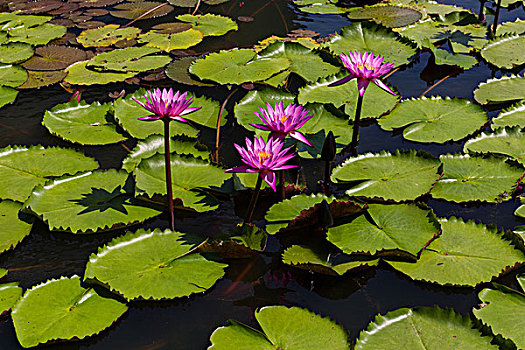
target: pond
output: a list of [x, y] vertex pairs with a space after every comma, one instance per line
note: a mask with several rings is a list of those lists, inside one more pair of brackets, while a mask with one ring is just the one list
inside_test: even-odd
[[[519, 348], [525, 345], [519, 326], [525, 314], [525, 250], [523, 243], [524, 212], [515, 212], [522, 204], [524, 102], [525, 2], [504, 1], [499, 13], [499, 36], [494, 37], [485, 29], [494, 19], [497, 6], [493, 1], [484, 2], [486, 20], [478, 22], [479, 0], [434, 2], [401, 0], [378, 5], [368, 1], [202, 0], [172, 0], [164, 2], [95, 0], [62, 2], [55, 0], [0, 2], [0, 121], [0, 195], [5, 233], [0, 233], [0, 306], [8, 299], [2, 286], [17, 282], [24, 297], [0, 317], [0, 349], [16, 349], [45, 343], [49, 349], [205, 349], [212, 345], [219, 349], [284, 347], [286, 340], [274, 343], [263, 321], [264, 306], [301, 307], [336, 322], [342, 334], [330, 339], [321, 324], [298, 332], [293, 320], [310, 320], [305, 314], [273, 315], [269, 322], [278, 335], [289, 320], [291, 337], [311, 337], [328, 348], [347, 348], [334, 345], [342, 337], [352, 345], [378, 314], [394, 313], [357, 344], [360, 348], [410, 348], [409, 330], [387, 328], [408, 315], [395, 311], [407, 307], [445, 335], [451, 332], [438, 320], [447, 318], [470, 331], [461, 331], [460, 342], [431, 340], [430, 348], [470, 347]], [[286, 174], [287, 200], [265, 185], [256, 204], [251, 225], [243, 225], [258, 174], [230, 174], [223, 171], [243, 164], [234, 144], [245, 147], [245, 137], [253, 139], [259, 107], [280, 102], [304, 104], [315, 116], [301, 128], [313, 147], [286, 140], [299, 154]], [[161, 122], [136, 121], [147, 113], [130, 96], [144, 100], [145, 89], [166, 88], [191, 92], [201, 110], [187, 116], [191, 123], [170, 123], [178, 135], [172, 146], [173, 170], [176, 202], [175, 237], [159, 233], [170, 227], [165, 193]], [[355, 80], [334, 88], [327, 85], [349, 75], [337, 54], [365, 48], [393, 62], [395, 68], [381, 79], [397, 94], [393, 96], [371, 83], [365, 92], [356, 158], [348, 153], [358, 93]], [[135, 268], [138, 263], [166, 259], [170, 264], [181, 257], [189, 262], [174, 273], [184, 287], [170, 288]], [[73, 284], [75, 274], [82, 282], [78, 301], [64, 291], [49, 291], [31, 305], [29, 290], [52, 279]], [[322, 148], [330, 129], [336, 135], [337, 155], [332, 165], [332, 185], [326, 183]], [[231, 319], [265, 332], [265, 341], [251, 335], [213, 333]], [[20, 15], [53, 16], [26, 26], [37, 33], [19, 33], [6, 13], [21, 9]], [[75, 47], [78, 57], [54, 71], [49, 62], [67, 62], [74, 53], [51, 49], [48, 44]], [[79, 300], [98, 294], [105, 299], [82, 315]], [[68, 318], [67, 333], [61, 334], [60, 311], [66, 304], [77, 319]], [[153, 242], [107, 259], [113, 252], [147, 237]], [[455, 173], [465, 174], [464, 182], [480, 177], [479, 184], [450, 187]], [[497, 292], [499, 310], [483, 314], [478, 304], [490, 305]], [[215, 150], [217, 116], [223, 116], [219, 151]], [[115, 286], [112, 281], [131, 274], [136, 278]], [[379, 231], [394, 235], [385, 242], [373, 235]], [[8, 71], [7, 66], [24, 67], [30, 74]], [[154, 17], [133, 20], [158, 6]], [[96, 331], [82, 329], [84, 325], [101, 323]], [[455, 315], [426, 307], [452, 308]], [[37, 68], [37, 55], [43, 56], [44, 68]], [[176, 239], [193, 244], [199, 255]], [[196, 15], [217, 14], [217, 18], [191, 17]], [[297, 349], [316, 348], [314, 341]], [[67, 210], [71, 202], [83, 210]], [[117, 57], [111, 54], [138, 47]], [[57, 28], [36, 30], [51, 23]], [[262, 67], [248, 72], [249, 65]]]

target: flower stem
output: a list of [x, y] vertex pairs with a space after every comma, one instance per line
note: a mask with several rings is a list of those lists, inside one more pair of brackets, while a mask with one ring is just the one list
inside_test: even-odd
[[486, 0], [480, 0], [480, 9], [478, 15], [478, 19], [479, 21], [483, 21], [484, 19], [484, 14], [485, 4]]
[[217, 121], [216, 134], [216, 138], [215, 159], [215, 163], [219, 164], [219, 154], [220, 138], [220, 134], [222, 115], [227, 103], [232, 96], [238, 91], [238, 88], [237, 88], [231, 92], [224, 101], [220, 109]]
[[169, 127], [170, 119], [168, 118], [163, 118], [164, 126], [164, 135], [165, 157], [166, 180], [167, 196], [168, 206], [169, 210], [170, 222], [170, 229], [173, 230], [175, 229], [175, 220], [173, 199], [172, 186], [171, 164], [170, 157], [170, 131]]
[[262, 178], [259, 173], [258, 176], [256, 186], [250, 202], [247, 215], [245, 219], [245, 223], [249, 223], [251, 222], [256, 203], [259, 195], [262, 183]]
[[282, 170], [279, 172], [280, 180], [281, 200], [283, 200], [286, 198], [285, 179], [285, 172], [286, 171]]
[[357, 148], [358, 140], [359, 128], [361, 112], [363, 100], [363, 96], [359, 95], [356, 107], [353, 128], [352, 140], [350, 146], [351, 152], [353, 156], [357, 156]]
[[498, 0], [497, 5], [496, 11], [493, 24], [492, 31], [493, 35], [497, 34], [496, 33], [497, 25], [499, 20], [499, 16], [501, 5], [501, 0]]

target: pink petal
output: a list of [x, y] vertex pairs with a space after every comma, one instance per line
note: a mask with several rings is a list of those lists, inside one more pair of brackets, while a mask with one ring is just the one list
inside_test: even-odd
[[363, 96], [365, 92], [367, 87], [368, 87], [370, 81], [367, 79], [359, 78], [357, 81], [358, 88], [359, 94], [361, 97]]
[[396, 93], [392, 91], [389, 87], [380, 80], [376, 78], [372, 80], [375, 84], [384, 90], [393, 95], [396, 95]]
[[155, 115], [151, 115], [149, 116], [139, 117], [138, 120], [147, 121], [153, 121], [162, 119], [162, 118]]
[[248, 124], [256, 128], [266, 131], [272, 131], [272, 129], [265, 125], [262, 125], [251, 123]]
[[328, 85], [328, 87], [332, 87], [341, 85], [349, 81], [354, 78], [353, 74], [351, 74], [347, 76]]
[[311, 147], [313, 146], [306, 138], [303, 134], [297, 131], [294, 131], [289, 133], [289, 136], [293, 138], [306, 144]]
[[261, 172], [260, 175], [265, 182], [274, 190], [274, 193], [276, 190], [276, 185], [275, 187], [276, 178], [275, 173], [271, 171], [264, 171], [266, 172]]
[[252, 169], [245, 165], [241, 166], [225, 170], [226, 173], [234, 173], [245, 172], [249, 172], [248, 170]]

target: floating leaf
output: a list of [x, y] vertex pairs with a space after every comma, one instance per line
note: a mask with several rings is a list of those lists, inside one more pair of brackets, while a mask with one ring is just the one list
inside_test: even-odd
[[259, 349], [263, 350], [280, 349], [309, 350], [317, 349], [334, 350], [350, 349], [344, 328], [336, 324], [328, 318], [324, 318], [307, 310], [296, 307], [287, 308], [286, 306], [268, 306], [255, 311], [255, 317], [260, 325], [262, 332], [257, 331], [252, 328], [235, 321], [230, 321], [230, 325], [217, 328], [210, 337], [211, 345], [208, 350], [247, 349]]
[[442, 309], [434, 305], [434, 307], [418, 307], [410, 309], [404, 308], [389, 312], [383, 316], [378, 314], [365, 330], [361, 331], [356, 343], [355, 350], [398, 349], [402, 348], [407, 349], [425, 348], [430, 350], [447, 349], [498, 349], [498, 346], [491, 344], [491, 337], [483, 337], [479, 330], [473, 329], [473, 324], [468, 315], [461, 315], [456, 313], [451, 309]]
[[[182, 200], [183, 205], [199, 212], [212, 210], [218, 208], [218, 201], [214, 198], [208, 197], [204, 189], [214, 186], [219, 187], [232, 176], [225, 173], [223, 169], [213, 165], [208, 162], [201, 159], [178, 155], [172, 155], [171, 160], [173, 193], [173, 197]], [[150, 198], [156, 194], [165, 195], [166, 191], [165, 166], [163, 155], [158, 154], [147, 159], [141, 161], [138, 166], [134, 171], [136, 182], [136, 190], [137, 194], [147, 194]]]
[[70, 278], [63, 277], [58, 280], [50, 280], [27, 290], [21, 299], [14, 307], [12, 311], [12, 317], [18, 340], [23, 347], [31, 347], [53, 340], [77, 338], [81, 339], [95, 334], [112, 325], [127, 309], [126, 305], [112, 299], [99, 296], [92, 288], [86, 289], [82, 287], [78, 275]]
[[478, 63], [478, 60], [474, 57], [467, 54], [457, 54], [451, 53], [443, 49], [435, 48], [433, 44], [430, 44], [429, 46], [434, 55], [434, 60], [436, 65], [448, 65], [457, 66], [465, 70], [471, 69], [474, 65]]
[[404, 127], [403, 133], [403, 137], [408, 140], [419, 142], [428, 142], [443, 143], [451, 140], [456, 141], [464, 138], [478, 130], [488, 121], [488, 117], [480, 106], [472, 103], [467, 99], [433, 97], [431, 98], [422, 97], [418, 99], [411, 99], [402, 101], [391, 113], [379, 119], [379, 124], [382, 129], [389, 131], [395, 129]]
[[26, 70], [19, 66], [15, 65], [8, 65], [0, 64], [0, 86], [17, 87], [24, 83], [27, 79], [28, 75]]
[[45, 112], [42, 124], [53, 134], [65, 140], [76, 143], [88, 145], [99, 145], [115, 143], [126, 139], [127, 138], [117, 132], [115, 124], [107, 121], [106, 115], [112, 108], [111, 104], [100, 104], [98, 101], [88, 104], [84, 101], [71, 101], [67, 103], [60, 104]]
[[188, 29], [188, 30], [181, 32], [170, 34], [165, 34], [153, 32], [149, 32], [141, 35], [137, 40], [141, 43], [145, 43], [147, 46], [157, 48], [164, 51], [169, 52], [176, 49], [186, 49], [195, 45], [201, 42], [203, 38], [203, 34], [195, 29]]
[[428, 192], [438, 178], [438, 169], [441, 163], [436, 159], [426, 154], [418, 154], [414, 151], [406, 152], [397, 151], [393, 153], [383, 151], [375, 154], [370, 153], [349, 159], [333, 171], [332, 178], [335, 182], [360, 182], [347, 190], [345, 194], [373, 198], [377, 197], [397, 201], [412, 200]]
[[77, 37], [77, 41], [85, 47], [104, 47], [112, 45], [123, 40], [130, 40], [135, 38], [141, 33], [140, 29], [134, 27], [120, 28], [120, 26], [115, 24], [110, 24], [100, 28], [90, 29], [85, 30]]
[[141, 1], [134, 1], [114, 6], [110, 13], [114, 17], [127, 19], [132, 20], [136, 19], [140, 17], [141, 20], [146, 19], [155, 18], [159, 17], [164, 16], [173, 11], [173, 7], [169, 5], [158, 6], [161, 4], [155, 1]]
[[48, 45], [48, 46], [39, 47], [35, 49], [35, 56], [34, 56], [23, 64], [23, 67], [30, 70], [59, 70], [67, 68], [70, 65], [75, 62], [85, 60], [87, 56], [86, 52], [76, 48], [65, 46]]
[[[347, 74], [339, 74], [325, 79], [320, 79], [316, 82], [299, 89], [298, 101], [300, 104], [313, 103], [331, 103], [337, 108], [344, 106], [345, 113], [352, 121], [355, 117], [355, 110], [357, 103], [358, 92], [357, 85], [357, 79], [353, 79], [347, 83], [339, 86], [329, 87], [328, 85], [344, 77]], [[377, 118], [393, 109], [397, 103], [400, 97], [389, 94], [374, 84], [370, 84], [366, 91], [366, 97], [363, 102], [361, 117], [362, 119], [371, 118]]]
[[59, 178], [35, 189], [25, 204], [26, 208], [46, 222], [52, 230], [70, 231], [74, 233], [91, 233], [129, 225], [143, 221], [159, 214], [159, 211], [146, 207], [139, 201], [133, 198], [134, 188], [132, 180], [128, 173], [112, 169], [107, 171], [86, 172], [75, 176]]
[[[108, 244], [98, 250], [98, 254], [92, 254], [87, 264], [85, 273], [84, 280], [96, 280], [101, 283], [109, 286], [111, 290], [118, 293], [128, 300], [132, 300], [137, 298], [158, 300], [163, 299], [171, 299], [205, 291], [213, 286], [217, 280], [224, 275], [224, 269], [227, 265], [208, 260], [200, 254], [193, 252], [192, 246], [184, 243], [181, 239], [182, 233], [157, 230], [151, 231], [140, 230], [135, 233], [129, 233], [113, 240]], [[164, 248], [159, 250], [159, 246]]]
[[509, 76], [504, 76], [498, 79], [490, 79], [485, 82], [482, 82], [474, 92], [474, 97], [477, 102], [481, 104], [496, 103], [514, 100], [520, 100], [525, 99], [525, 76], [518, 76], [513, 75]]
[[494, 228], [489, 228], [484, 225], [452, 217], [448, 219], [439, 219], [442, 230], [442, 235], [430, 243], [423, 251], [418, 261], [414, 263], [395, 261], [388, 261], [394, 268], [416, 280], [422, 280], [444, 285], [474, 286], [481, 283], [486, 282], [499, 275], [506, 269], [513, 266], [517, 263], [525, 262], [525, 254], [503, 239], [501, 232]]
[[514, 159], [520, 163], [525, 165], [525, 133], [520, 132], [520, 130], [516, 128], [512, 129], [507, 128], [494, 132], [496, 133], [483, 133], [479, 136], [466, 142], [462, 151], [477, 154], [485, 154], [489, 153], [491, 154], [508, 156]]
[[188, 85], [203, 86], [212, 86], [215, 84], [204, 83], [191, 77], [188, 71], [190, 66], [198, 57], [194, 56], [189, 56], [187, 57], [183, 57], [172, 61], [166, 68], [165, 72], [168, 78], [180, 83]]
[[71, 149], [54, 147], [46, 148], [42, 146], [20, 147], [12, 147], [10, 146], [0, 150], [0, 198], [6, 199], [10, 199], [21, 202], [25, 201], [32, 191], [35, 186], [43, 184], [50, 178], [60, 176], [67, 174], [74, 174], [78, 172], [92, 170], [98, 167], [98, 163], [93, 159]]
[[307, 13], [318, 14], [341, 14], [346, 12], [346, 9], [338, 6], [330, 0], [294, 0], [294, 3], [298, 5], [307, 5], [299, 7], [299, 11], [300, 10]]
[[481, 309], [474, 308], [472, 311], [476, 318], [480, 319], [484, 323], [490, 326], [492, 332], [496, 335], [500, 335], [508, 339], [512, 340], [516, 347], [519, 349], [525, 348], [525, 337], [522, 326], [525, 321], [525, 295], [514, 290], [500, 285], [497, 285], [499, 290], [485, 289], [479, 292], [478, 296], [482, 303]]
[[284, 263], [307, 270], [335, 276], [342, 275], [353, 269], [374, 266], [378, 265], [379, 259], [368, 260], [340, 259], [340, 256], [331, 256], [328, 251], [324, 251], [321, 247], [317, 247], [313, 248], [299, 245], [294, 245], [283, 251], [282, 259]]
[[18, 287], [18, 283], [14, 283], [0, 284], [0, 315], [1, 315], [10, 310], [20, 298], [22, 295], [22, 288]]
[[264, 230], [252, 224], [246, 223], [236, 225], [232, 230], [216, 235], [214, 235], [213, 240], [209, 241], [204, 245], [199, 248], [199, 252], [208, 252], [217, 253], [224, 258], [244, 258], [253, 256], [259, 252], [264, 251], [267, 240], [267, 236]]
[[232, 20], [228, 17], [217, 15], [212, 14], [196, 15], [184, 14], [176, 17], [180, 21], [191, 23], [194, 29], [199, 31], [205, 36], [219, 36], [223, 35], [232, 30], [237, 30], [238, 28], [236, 22]]
[[7, 64], [15, 64], [23, 62], [27, 60], [32, 56], [34, 52], [32, 46], [28, 44], [22, 43], [11, 43], [4, 45], [0, 45], [0, 63]]
[[164, 23], [158, 24], [152, 27], [151, 26], [151, 30], [157, 33], [164, 34], [172, 34], [186, 31], [187, 30], [192, 28], [192, 25], [188, 23], [172, 22], [167, 22], [169, 23]]
[[0, 268], [0, 278], [4, 277], [7, 273], [7, 270]]
[[20, 42], [29, 44], [35, 46], [40, 45], [44, 45], [48, 43], [52, 40], [60, 38], [67, 32], [67, 28], [60, 25], [55, 25], [46, 23], [35, 27], [28, 28], [26, 27], [18, 27], [14, 28], [9, 31], [9, 40], [12, 42]]
[[525, 51], [525, 35], [511, 35], [509, 36], [499, 37], [489, 42], [481, 51], [482, 57], [488, 62], [500, 68], [511, 69], [525, 64], [525, 57], [522, 55], [517, 55], [514, 53]]
[[416, 9], [416, 8], [404, 6], [382, 5], [375, 5], [373, 6], [369, 6], [354, 8], [350, 9], [346, 14], [349, 19], [365, 19], [372, 20], [387, 27], [393, 28], [398, 27], [403, 27], [416, 22], [422, 18], [423, 14]]
[[14, 102], [18, 94], [18, 91], [12, 88], [8, 87], [0, 86], [0, 108], [6, 105]]
[[520, 179], [523, 174], [523, 168], [508, 164], [505, 159], [497, 158], [492, 158], [472, 157], [468, 155], [448, 155], [440, 155], [440, 160], [443, 164], [443, 175], [438, 181], [432, 189], [431, 193], [434, 198], [439, 198], [455, 202], [478, 201], [496, 202], [498, 201], [509, 200]]
[[201, 79], [216, 81], [221, 84], [241, 84], [245, 82], [254, 82], [264, 80], [281, 71], [287, 69], [290, 65], [290, 61], [285, 58], [257, 58], [254, 50], [250, 49], [234, 49], [227, 51], [221, 51], [218, 53], [212, 53], [205, 58], [196, 60], [190, 67], [190, 73], [197, 75]]
[[107, 84], [113, 82], [118, 82], [123, 81], [136, 75], [138, 72], [100, 72], [93, 70], [87, 68], [87, 64], [91, 61], [81, 61], [73, 64], [66, 69], [66, 71], [68, 74], [64, 81], [74, 85], [82, 85]]
[[12, 29], [19, 27], [33, 27], [38, 26], [47, 22], [53, 18], [50, 16], [37, 16], [3, 12], [4, 13], [0, 13], [0, 31], [9, 31]]
[[155, 69], [160, 68], [171, 62], [171, 57], [164, 55], [150, 55], [159, 51], [158, 49], [149, 47], [129, 47], [126, 48], [114, 50], [102, 53], [94, 57], [87, 63], [86, 67], [89, 69], [95, 69], [101, 71], [108, 70], [114, 72], [142, 72]]
[[57, 83], [61, 81], [66, 77], [67, 73], [60, 71], [28, 71], [28, 79], [23, 84], [18, 87], [20, 89], [29, 89], [38, 88], [51, 85]]
[[398, 35], [390, 30], [382, 26], [368, 22], [361, 22], [352, 24], [343, 28], [340, 34], [333, 35], [325, 45], [333, 54], [338, 55], [342, 53], [348, 54], [348, 51], [374, 52], [374, 54], [384, 56], [386, 61], [393, 63], [395, 67], [409, 62], [411, 57], [416, 53], [415, 49], [401, 41]]
[[[522, 204], [522, 205], [515, 210], [514, 215], [518, 216], [519, 217], [525, 218], [525, 205]], [[521, 199], [520, 197], [521, 203], [523, 203], [522, 197]], [[521, 227], [522, 229], [524, 228], [522, 227]], [[525, 237], [525, 235], [522, 236]], [[521, 230], [520, 231], [521, 233]]]
[[513, 22], [504, 22], [498, 25], [496, 31], [496, 35], [498, 36], [502, 36], [506, 34], [521, 34], [525, 33], [525, 20], [518, 18]]
[[[417, 6], [423, 8], [427, 14], [433, 14], [437, 15], [444, 16], [450, 13], [457, 12], [467, 12], [472, 13], [471, 11], [465, 8], [454, 5], [448, 5], [439, 3], [432, 1], [427, 1], [423, 2], [417, 2]], [[409, 2], [412, 4], [413, 6], [413, 2]]]
[[104, 7], [116, 4], [122, 1], [123, 0], [72, 0], [72, 2], [76, 3], [80, 3], [81, 8], [82, 7]]
[[[22, 239], [30, 233], [32, 225], [19, 219], [19, 212], [22, 207], [21, 203], [14, 202], [7, 200], [3, 200], [0, 204], [0, 225], [4, 228], [0, 233], [0, 253], [15, 247]], [[0, 314], [1, 312], [1, 306], [0, 308]]]
[[507, 127], [513, 127], [517, 126], [521, 128], [525, 127], [525, 100], [524, 100], [506, 109], [503, 109], [497, 117], [492, 119], [492, 123], [491, 126], [492, 130], [495, 130]]
[[432, 211], [421, 208], [414, 204], [383, 205], [377, 204], [370, 204], [367, 211], [370, 219], [365, 215], [360, 215], [349, 223], [329, 228], [327, 236], [328, 240], [347, 254], [362, 252], [370, 254], [389, 250], [404, 251], [415, 257], [434, 236], [438, 235], [440, 228]]

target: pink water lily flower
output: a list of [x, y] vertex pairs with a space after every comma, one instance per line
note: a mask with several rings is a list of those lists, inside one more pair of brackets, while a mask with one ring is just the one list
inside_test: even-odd
[[366, 52], [362, 54], [356, 51], [353, 54], [350, 50], [348, 56], [344, 53], [339, 56], [346, 68], [350, 71], [350, 75], [331, 84], [328, 86], [337, 86], [345, 83], [356, 77], [360, 96], [364, 95], [366, 89], [371, 81], [384, 90], [396, 96], [396, 94], [378, 78], [393, 69], [393, 64], [388, 62], [383, 62], [384, 57], [379, 55], [375, 57], [373, 53]]
[[149, 91], [144, 96], [146, 100], [146, 104], [134, 98], [132, 99], [153, 114], [138, 118], [139, 120], [152, 121], [168, 118], [172, 120], [176, 120], [182, 122], [188, 122], [187, 120], [181, 117], [181, 115], [185, 115], [196, 111], [202, 107], [189, 107], [193, 101], [193, 97], [186, 98], [187, 96], [187, 92], [181, 93], [178, 91], [174, 94], [171, 88], [169, 90], [156, 88], [153, 92]]
[[298, 140], [310, 146], [313, 146], [306, 138], [304, 135], [296, 130], [302, 126], [314, 115], [309, 115], [310, 111], [305, 109], [301, 105], [289, 104], [285, 109], [282, 101], [278, 102], [273, 109], [269, 102], [267, 104], [266, 109], [259, 107], [261, 114], [254, 112], [264, 125], [249, 123], [252, 126], [259, 129], [271, 132], [271, 137], [277, 138], [282, 140], [288, 135], [293, 138]]
[[294, 157], [294, 154], [287, 154], [291, 147], [283, 149], [284, 141], [279, 139], [270, 137], [266, 144], [262, 137], [255, 137], [253, 144], [247, 137], [246, 140], [246, 149], [236, 144], [233, 144], [241, 156], [242, 160], [246, 165], [226, 170], [226, 172], [235, 172], [258, 173], [265, 182], [276, 192], [276, 180], [275, 171], [283, 170], [297, 167], [297, 165], [284, 165], [287, 161]]

